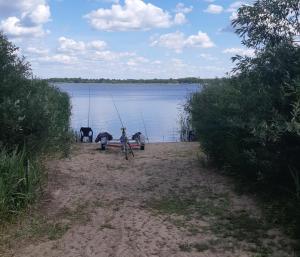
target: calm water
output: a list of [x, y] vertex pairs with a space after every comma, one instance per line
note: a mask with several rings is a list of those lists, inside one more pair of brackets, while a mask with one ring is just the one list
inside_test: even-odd
[[117, 112], [114, 106], [114, 101], [127, 130], [127, 134], [131, 136], [134, 132], [141, 131], [144, 135], [146, 130], [150, 142], [176, 141], [179, 140], [179, 126], [178, 122], [180, 113], [187, 96], [191, 93], [199, 90], [199, 85], [191, 84], [167, 84], [90, 84], [61, 83], [56, 85], [70, 95], [72, 103], [72, 115], [71, 120], [72, 128], [79, 131], [80, 127], [89, 125], [94, 130], [94, 138], [101, 131], [106, 131], [112, 134], [114, 138], [119, 138], [121, 125]]

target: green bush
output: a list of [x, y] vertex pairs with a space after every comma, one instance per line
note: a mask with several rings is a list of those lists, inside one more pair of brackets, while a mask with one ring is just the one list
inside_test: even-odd
[[23, 58], [18, 57], [16, 52], [17, 48], [7, 41], [4, 35], [0, 34], [0, 124], [0, 144], [9, 149], [15, 149], [16, 147], [25, 146], [28, 152], [33, 153], [37, 153], [49, 148], [56, 148], [65, 145], [66, 141], [69, 137], [69, 120], [71, 111], [69, 98], [67, 94], [62, 92], [58, 89], [44, 81], [36, 79], [31, 79], [30, 67]]
[[[268, 205], [277, 207], [271, 208], [274, 221], [287, 224], [290, 232], [296, 236], [300, 236], [300, 199], [299, 195], [300, 187], [300, 74], [300, 46], [294, 42], [300, 31], [299, 23], [294, 19], [300, 8], [298, 0], [282, 1], [276, 0], [272, 2], [265, 0], [256, 2], [252, 5], [241, 7], [238, 12], [238, 18], [232, 22], [237, 33], [241, 36], [245, 45], [255, 49], [255, 56], [251, 58], [239, 56], [233, 57], [237, 63], [232, 77], [227, 79], [206, 81], [202, 91], [193, 95], [188, 104], [187, 109], [191, 116], [193, 126], [204, 150], [207, 154], [218, 166], [240, 178], [254, 191], [272, 204]], [[269, 29], [271, 23], [273, 27], [271, 34]], [[273, 16], [264, 15], [273, 12]], [[290, 25], [286, 27], [287, 20]]]
[[4, 35], [0, 32], [0, 133], [0, 217], [19, 210], [27, 204], [34, 196], [35, 188], [38, 184], [41, 170], [33, 165], [27, 181], [25, 184], [25, 168], [28, 161], [33, 164], [40, 159], [42, 155], [51, 152], [49, 151], [62, 152], [65, 156], [70, 148], [71, 136], [69, 126], [71, 110], [69, 98], [67, 94], [62, 92], [57, 88], [48, 84], [47, 82], [37, 79], [33, 79], [29, 65], [24, 58], [19, 57], [17, 53], [18, 48], [8, 41]]

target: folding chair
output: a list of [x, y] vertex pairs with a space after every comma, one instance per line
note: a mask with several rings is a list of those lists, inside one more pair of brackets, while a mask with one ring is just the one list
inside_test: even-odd
[[92, 143], [93, 141], [93, 130], [89, 127], [81, 127], [80, 132], [80, 141], [83, 142], [84, 138], [88, 138], [88, 142]]

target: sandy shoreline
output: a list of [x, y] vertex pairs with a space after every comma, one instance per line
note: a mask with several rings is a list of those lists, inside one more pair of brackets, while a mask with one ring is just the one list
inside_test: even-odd
[[[117, 149], [100, 152], [96, 144], [78, 144], [69, 159], [54, 160], [47, 162], [48, 180], [47, 189], [39, 207], [37, 220], [42, 219], [40, 231], [47, 231], [30, 237], [26, 233], [19, 237], [19, 244], [12, 243], [6, 256], [38, 256], [53, 257], [64, 256], [68, 257], [83, 256], [122, 256], [136, 257], [147, 256], [218, 256], [222, 257], [263, 256], [292, 256], [288, 246], [278, 243], [286, 241], [278, 230], [270, 228], [253, 230], [251, 235], [246, 231], [250, 229], [236, 226], [242, 218], [248, 222], [263, 222], [260, 216], [260, 211], [252, 200], [234, 193], [225, 178], [203, 168], [199, 164], [199, 145], [195, 143], [155, 143], [146, 145], [146, 151], [135, 151], [135, 157], [126, 161], [123, 154]], [[257, 255], [267, 250], [272, 251], [272, 255]], [[28, 221], [26, 226], [33, 226]], [[238, 221], [232, 221], [236, 216]]]

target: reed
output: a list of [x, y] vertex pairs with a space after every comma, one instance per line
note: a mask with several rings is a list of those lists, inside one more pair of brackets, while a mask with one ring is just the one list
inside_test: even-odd
[[36, 188], [40, 181], [41, 177], [39, 170], [35, 162], [31, 162], [27, 163], [26, 152], [14, 150], [15, 151], [8, 151], [5, 149], [0, 150], [0, 218], [1, 220], [10, 218], [12, 214], [16, 214], [20, 212], [23, 208], [35, 198], [35, 194]]

